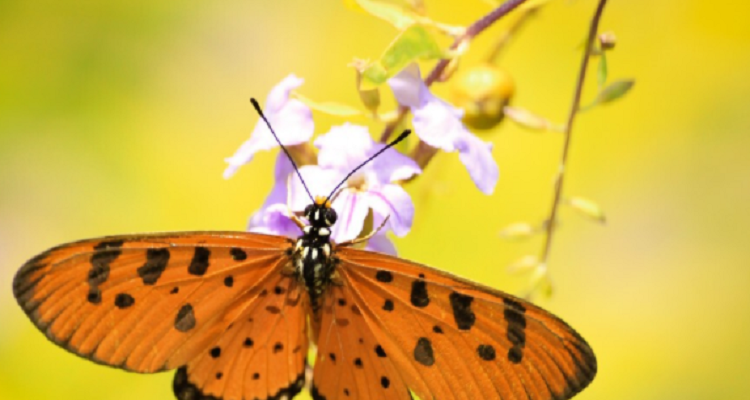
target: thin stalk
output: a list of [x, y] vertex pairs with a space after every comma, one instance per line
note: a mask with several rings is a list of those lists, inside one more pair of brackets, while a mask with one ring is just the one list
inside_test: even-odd
[[562, 196], [561, 197], [563, 187], [566, 167], [568, 163], [569, 152], [572, 135], [572, 129], [575, 118], [580, 108], [580, 101], [585, 78], [589, 61], [603, 11], [608, 0], [599, 0], [597, 8], [590, 24], [587, 41], [579, 71], [573, 99], [567, 121], [563, 132], [564, 138], [561, 160], [558, 173], [555, 180], [554, 195], [549, 216], [547, 220], [544, 242], [540, 258], [540, 264], [546, 265], [549, 256], [554, 234], [557, 215]]

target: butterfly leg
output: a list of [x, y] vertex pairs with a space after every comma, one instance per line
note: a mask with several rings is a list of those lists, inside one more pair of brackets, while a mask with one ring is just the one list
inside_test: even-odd
[[390, 217], [388, 215], [383, 221], [378, 228], [372, 231], [365, 236], [342, 242], [337, 244], [337, 246], [346, 247], [354, 245], [360, 243], [365, 242], [376, 234], [384, 227]]

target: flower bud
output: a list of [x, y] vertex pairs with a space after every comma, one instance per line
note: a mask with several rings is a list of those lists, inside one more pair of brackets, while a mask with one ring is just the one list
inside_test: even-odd
[[514, 93], [514, 84], [511, 75], [500, 67], [490, 64], [481, 64], [458, 72], [453, 80], [452, 89], [453, 103], [465, 111], [463, 121], [469, 128], [480, 129], [489, 129], [495, 127], [504, 117], [503, 109], [510, 101]]
[[614, 48], [616, 44], [616, 37], [614, 33], [609, 31], [598, 34], [598, 38], [600, 45], [601, 50], [610, 50]]

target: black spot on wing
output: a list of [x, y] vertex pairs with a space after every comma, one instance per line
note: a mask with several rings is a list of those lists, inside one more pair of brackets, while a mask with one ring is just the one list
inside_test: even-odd
[[224, 285], [231, 288], [232, 287], [234, 283], [234, 279], [233, 276], [230, 275], [224, 278]]
[[509, 361], [510, 361], [515, 364], [517, 364], [521, 362], [523, 357], [522, 349], [520, 347], [514, 346], [509, 349], [507, 357]]
[[100, 304], [102, 300], [102, 295], [101, 291], [98, 287], [94, 286], [89, 289], [89, 291], [87, 295], [87, 301], [93, 304]]
[[148, 249], [146, 254], [147, 260], [144, 265], [138, 268], [137, 272], [145, 285], [154, 285], [158, 280], [166, 268], [170, 257], [170, 253], [168, 248], [162, 248], [158, 249]]
[[469, 330], [474, 325], [476, 317], [471, 307], [471, 305], [474, 299], [472, 296], [461, 294], [453, 291], [449, 296], [449, 298], [453, 312], [455, 322], [460, 330]]
[[444, 332], [443, 330], [440, 326], [436, 325], [434, 326], [433, 327], [433, 332], [437, 333], [438, 334], [443, 334]]
[[267, 311], [272, 314], [279, 314], [281, 311], [282, 310], [278, 307], [274, 305], [270, 305], [266, 306], [266, 308]]
[[283, 345], [281, 342], [278, 342], [274, 345], [273, 350], [273, 351], [275, 354], [280, 352], [282, 351], [284, 346]]
[[375, 351], [378, 356], [379, 357], [384, 358], [382, 357], [386, 357], [386, 353], [380, 344], [375, 347]]
[[385, 389], [387, 389], [390, 385], [390, 381], [387, 377], [383, 376], [382, 378], [381, 376], [381, 386]]
[[392, 300], [386, 299], [383, 306], [383, 310], [388, 311], [393, 311], [394, 308], [394, 304]]
[[205, 247], [197, 246], [195, 249], [193, 257], [190, 264], [188, 268], [188, 272], [192, 275], [201, 276], [205, 274], [209, 266], [209, 259], [211, 253], [209, 249]]
[[214, 347], [209, 351], [210, 356], [215, 359], [216, 358], [220, 357], [221, 353], [221, 348], [218, 346]]
[[247, 255], [245, 251], [239, 248], [233, 248], [229, 251], [235, 261], [242, 261], [246, 259]]
[[186, 332], [190, 330], [195, 327], [196, 323], [194, 312], [192, 305], [188, 303], [182, 306], [178, 312], [174, 322], [174, 326], [177, 330], [182, 332]]
[[124, 244], [124, 240], [117, 240], [113, 241], [105, 241], [94, 246], [95, 253], [90, 257], [91, 268], [88, 274], [88, 282], [91, 287], [94, 287], [102, 284], [108, 279], [110, 271], [110, 264], [121, 255], [121, 248]]
[[434, 354], [431, 341], [427, 338], [423, 337], [419, 338], [415, 347], [413, 355], [415, 360], [421, 364], [427, 366], [431, 366], [435, 363]]
[[477, 351], [479, 357], [486, 361], [491, 361], [495, 360], [496, 356], [495, 348], [491, 345], [489, 345], [482, 344], [478, 346]]
[[523, 351], [526, 341], [525, 330], [527, 323], [525, 315], [526, 310], [524, 306], [518, 302], [509, 298], [503, 299], [505, 307], [503, 315], [507, 323], [507, 332], [506, 336], [512, 345], [508, 353], [508, 359], [514, 363], [519, 363], [523, 357]]
[[252, 348], [254, 344], [254, 342], [251, 338], [247, 337], [247, 339], [246, 337], [243, 343], [243, 346], [247, 348]]
[[421, 279], [418, 279], [412, 282], [412, 286], [410, 296], [411, 304], [416, 307], [423, 308], [427, 306], [430, 302], [425, 281]]
[[135, 301], [135, 300], [130, 294], [124, 293], [119, 293], [115, 298], [115, 306], [121, 309], [127, 308], [133, 305]]
[[354, 360], [354, 365], [358, 368], [363, 368], [363, 363], [361, 359], [359, 357]]
[[391, 272], [383, 270], [379, 270], [376, 274], [376, 279], [380, 282], [387, 283], [392, 282], [393, 278], [393, 276]]

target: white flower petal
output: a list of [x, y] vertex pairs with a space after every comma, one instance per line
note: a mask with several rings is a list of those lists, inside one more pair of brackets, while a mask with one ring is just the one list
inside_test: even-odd
[[471, 178], [479, 189], [484, 193], [488, 195], [492, 194], [499, 178], [499, 169], [497, 164], [492, 156], [492, 144], [483, 141], [468, 132], [457, 144], [460, 159], [467, 169]]
[[409, 232], [412, 225], [415, 211], [414, 205], [408, 193], [399, 185], [390, 184], [371, 190], [366, 193], [367, 204], [373, 211], [375, 217], [374, 220], [375, 229], [381, 224], [384, 218], [389, 217], [388, 226], [398, 236], [404, 236]]
[[338, 218], [332, 229], [332, 233], [331, 237], [337, 242], [341, 242], [354, 239], [360, 234], [364, 225], [364, 221], [369, 211], [369, 206], [361, 194], [350, 190], [344, 190], [333, 203], [332, 207], [337, 212]]
[[419, 67], [416, 63], [412, 63], [405, 68], [396, 75], [388, 80], [388, 84], [393, 92], [397, 102], [401, 105], [409, 107], [419, 107], [430, 96], [429, 92], [420, 75]]

